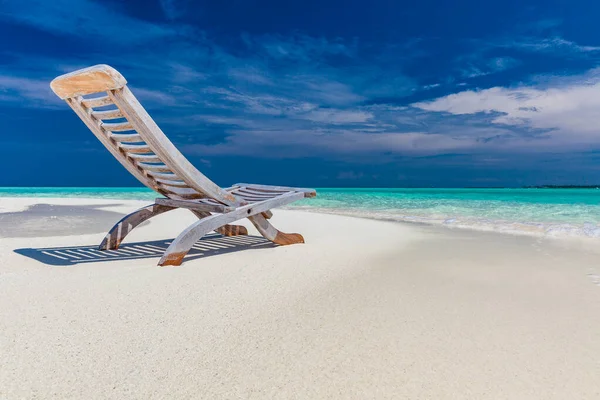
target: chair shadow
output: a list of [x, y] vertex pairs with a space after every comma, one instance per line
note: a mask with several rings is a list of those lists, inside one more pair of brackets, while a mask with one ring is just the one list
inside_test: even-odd
[[[65, 266], [95, 262], [104, 262], [122, 260], [156, 258], [161, 257], [170, 244], [172, 240], [157, 240], [151, 241], [121, 244], [118, 250], [109, 250], [99, 251], [97, 245], [45, 248], [27, 248], [15, 249], [14, 252], [51, 266]], [[263, 237], [243, 235], [227, 237], [217, 234], [213, 234], [204, 237], [196, 243], [185, 258], [184, 262], [199, 258], [203, 258], [228, 253], [256, 248], [268, 248], [278, 246]]]

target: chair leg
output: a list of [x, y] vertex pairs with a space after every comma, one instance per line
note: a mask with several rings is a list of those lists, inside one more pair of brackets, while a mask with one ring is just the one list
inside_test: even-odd
[[216, 229], [216, 233], [217, 232], [224, 236], [229, 236], [248, 235], [248, 233], [247, 228], [241, 225], [225, 225], [221, 227]]
[[159, 261], [158, 266], [164, 266], [171, 265], [176, 266], [180, 265], [183, 259], [196, 242], [209, 232], [241, 219], [245, 218], [249, 218], [263, 236], [277, 244], [284, 245], [299, 243], [304, 243], [303, 237], [297, 233], [289, 234], [281, 232], [276, 229], [267, 221], [262, 213], [265, 212], [269, 216], [269, 209], [292, 202], [299, 199], [302, 193], [290, 193], [266, 201], [245, 205], [225, 214], [217, 214], [209, 215], [194, 223], [180, 233], [178, 237], [173, 240]]
[[243, 218], [239, 212], [232, 212], [227, 214], [216, 214], [205, 217], [194, 223], [184, 230], [178, 237], [173, 240], [159, 261], [158, 266], [180, 266], [184, 257], [188, 253], [195, 243], [208, 233], [221, 227], [230, 222]]
[[[224, 226], [217, 228], [216, 231], [217, 232], [224, 236], [229, 236], [248, 235], [248, 231], [247, 231], [246, 227], [239, 225], [224, 225]], [[210, 213], [206, 212], [198, 211], [194, 210], [190, 210], [200, 219], [204, 218], [211, 215]]]
[[300, 243], [304, 243], [304, 239], [302, 235], [295, 233], [285, 233], [278, 230], [264, 217], [264, 214], [257, 214], [248, 218], [253, 224], [261, 234], [265, 238], [279, 245], [288, 245]]
[[117, 249], [128, 233], [141, 223], [155, 216], [174, 209], [176, 207], [172, 207], [161, 205], [153, 204], [137, 210], [123, 218], [113, 226], [99, 246], [99, 250], [108, 250]]

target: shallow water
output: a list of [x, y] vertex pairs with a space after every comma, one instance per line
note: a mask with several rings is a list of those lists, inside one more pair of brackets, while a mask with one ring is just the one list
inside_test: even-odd
[[[381, 219], [439, 224], [453, 227], [523, 234], [558, 236], [600, 237], [600, 190], [594, 189], [392, 189], [320, 188], [317, 197], [298, 202], [288, 208], [359, 216]], [[145, 188], [0, 188], [0, 196], [45, 197], [74, 197], [124, 199], [145, 199], [150, 201], [156, 197], [155, 193]]]

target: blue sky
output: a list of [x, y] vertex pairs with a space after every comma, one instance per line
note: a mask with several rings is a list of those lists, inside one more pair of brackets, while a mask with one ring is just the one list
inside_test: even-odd
[[595, 16], [600, 15], [599, 2], [555, 1], [450, 2], [437, 0], [407, 2], [386, 0], [356, 1], [248, 1], [0, 0], [0, 98], [0, 114], [4, 128], [0, 136], [0, 154], [10, 173], [0, 176], [1, 186], [127, 186], [136, 184], [67, 107], [49, 90], [49, 82], [57, 75], [98, 63], [110, 64], [125, 75], [134, 93], [176, 145], [200, 169], [222, 186], [240, 181], [307, 186], [515, 186], [541, 184], [600, 184], [600, 27]]

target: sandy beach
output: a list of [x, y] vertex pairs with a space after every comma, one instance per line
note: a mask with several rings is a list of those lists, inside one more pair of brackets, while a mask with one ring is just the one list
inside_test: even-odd
[[591, 243], [470, 231], [277, 209], [273, 221], [282, 231], [303, 233], [307, 244], [277, 247], [257, 236], [255, 228], [246, 222], [250, 237], [235, 239], [213, 235], [202, 241], [181, 267], [156, 267], [161, 247], [196, 218], [183, 209], [157, 217], [129, 234], [126, 245], [113, 256], [99, 257], [91, 250], [119, 217], [148, 202], [84, 199], [0, 198], [0, 399], [26, 399], [293, 398], [302, 399], [353, 398], [462, 399], [599, 399], [600, 391], [600, 252]]

